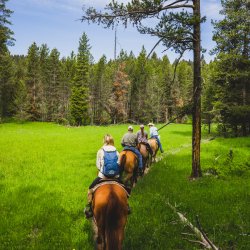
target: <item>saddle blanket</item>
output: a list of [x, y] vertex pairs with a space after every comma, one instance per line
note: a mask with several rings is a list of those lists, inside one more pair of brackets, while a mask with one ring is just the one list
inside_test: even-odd
[[130, 194], [131, 189], [130, 191], [130, 189], [125, 187], [126, 186], [118, 181], [119, 180], [112, 179], [108, 180], [102, 180], [96, 185], [94, 185], [96, 186], [92, 188], [93, 192], [94, 192], [100, 187], [104, 185], [110, 184], [115, 185], [117, 185], [123, 188], [123, 189], [129, 198]]

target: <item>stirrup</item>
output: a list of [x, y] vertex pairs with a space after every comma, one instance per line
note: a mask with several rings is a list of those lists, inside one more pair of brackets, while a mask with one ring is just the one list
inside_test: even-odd
[[88, 204], [84, 209], [84, 213], [86, 218], [88, 219], [92, 217], [93, 217], [93, 213], [92, 208], [90, 204]]

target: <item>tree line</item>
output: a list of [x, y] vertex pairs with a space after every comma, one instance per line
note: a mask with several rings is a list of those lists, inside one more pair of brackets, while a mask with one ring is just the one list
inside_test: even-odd
[[[94, 62], [91, 52], [91, 44], [88, 39], [87, 34], [83, 33], [79, 40], [79, 45], [77, 53], [72, 52], [69, 56], [61, 58], [60, 53], [56, 48], [51, 50], [45, 43], [39, 46], [35, 43], [31, 44], [26, 55], [12, 56], [7, 47], [13, 43], [13, 32], [8, 28], [11, 11], [6, 8], [5, 4], [6, 0], [1, 0], [0, 8], [1, 12], [0, 27], [1, 31], [0, 48], [0, 112], [1, 120], [12, 118], [23, 121], [51, 121], [78, 126], [85, 125], [94, 125], [123, 123], [127, 122], [144, 123], [151, 121], [157, 122], [166, 122], [176, 116], [184, 108], [192, 102], [193, 80], [193, 72], [194, 68], [193, 61], [177, 60], [171, 64], [167, 56], [159, 57], [155, 52], [148, 58], [148, 53], [143, 47], [138, 57], [131, 52], [121, 51], [116, 60], [108, 60], [104, 54], [98, 62]], [[218, 22], [214, 22], [214, 34], [213, 38], [217, 45], [213, 51], [216, 56], [209, 64], [202, 60], [202, 122], [208, 125], [209, 130], [213, 122], [217, 122], [219, 132], [225, 135], [246, 135], [250, 133], [250, 103], [249, 70], [250, 66], [249, 57], [249, 4], [245, 0], [230, 1], [232, 0], [222, 1], [224, 19]], [[177, 121], [182, 122], [184, 118]]]
[[39, 47], [35, 42], [29, 47], [27, 56], [13, 56], [8, 53], [5, 54], [5, 74], [8, 78], [1, 87], [1, 118], [15, 117], [20, 120], [43, 121], [51, 121], [67, 123], [75, 125], [122, 123], [130, 121], [145, 123], [153, 120], [157, 122], [165, 122], [177, 113], [178, 107], [184, 106], [191, 97], [192, 73], [192, 62], [188, 61], [180, 62], [174, 82], [173, 77], [175, 65], [170, 63], [167, 57], [159, 58], [154, 52], [148, 60], [146, 51], [143, 47], [138, 57], [121, 50], [117, 60], [107, 60], [104, 54], [97, 63], [93, 63], [93, 58], [90, 52], [90, 44], [87, 36], [84, 32], [79, 41], [78, 53], [60, 59], [60, 53], [56, 48], [50, 50], [45, 43]]

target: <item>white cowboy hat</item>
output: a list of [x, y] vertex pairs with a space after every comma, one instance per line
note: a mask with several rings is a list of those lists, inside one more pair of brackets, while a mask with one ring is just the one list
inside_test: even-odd
[[154, 126], [154, 124], [153, 123], [149, 123], [148, 126]]

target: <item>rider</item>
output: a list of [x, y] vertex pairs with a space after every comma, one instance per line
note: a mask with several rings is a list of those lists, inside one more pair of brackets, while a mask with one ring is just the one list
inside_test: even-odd
[[140, 129], [137, 133], [137, 137], [138, 143], [142, 143], [145, 144], [147, 149], [152, 156], [153, 152], [148, 142], [148, 135], [146, 131], [144, 131], [144, 125], [142, 124], [140, 125]]
[[[99, 171], [98, 174], [98, 176], [92, 183], [89, 187], [87, 198], [88, 199], [88, 203], [85, 208], [84, 211], [86, 218], [89, 218], [93, 216], [92, 205], [91, 207], [93, 195], [93, 189], [100, 181], [101, 180], [109, 179], [111, 178], [107, 177], [103, 174], [104, 172], [104, 151], [109, 152], [116, 152], [117, 160], [117, 164], [119, 164], [119, 153], [114, 146], [114, 140], [112, 136], [108, 134], [106, 135], [105, 135], [103, 140], [104, 144], [100, 150], [97, 153], [96, 165]], [[118, 174], [114, 176], [113, 175], [111, 179], [116, 179], [117, 181], [121, 183], [121, 181], [119, 179], [119, 174]]]
[[154, 138], [156, 139], [160, 149], [161, 153], [165, 152], [164, 151], [161, 144], [159, 137], [157, 128], [155, 127], [153, 123], [149, 123], [148, 125], [150, 129], [150, 138]]
[[143, 173], [143, 165], [142, 156], [138, 149], [136, 147], [138, 143], [137, 137], [133, 132], [133, 127], [131, 126], [128, 127], [128, 132], [124, 135], [122, 139], [121, 144], [124, 148], [124, 150], [130, 150], [137, 155], [139, 163], [138, 165], [139, 169], [139, 174], [142, 175]]

